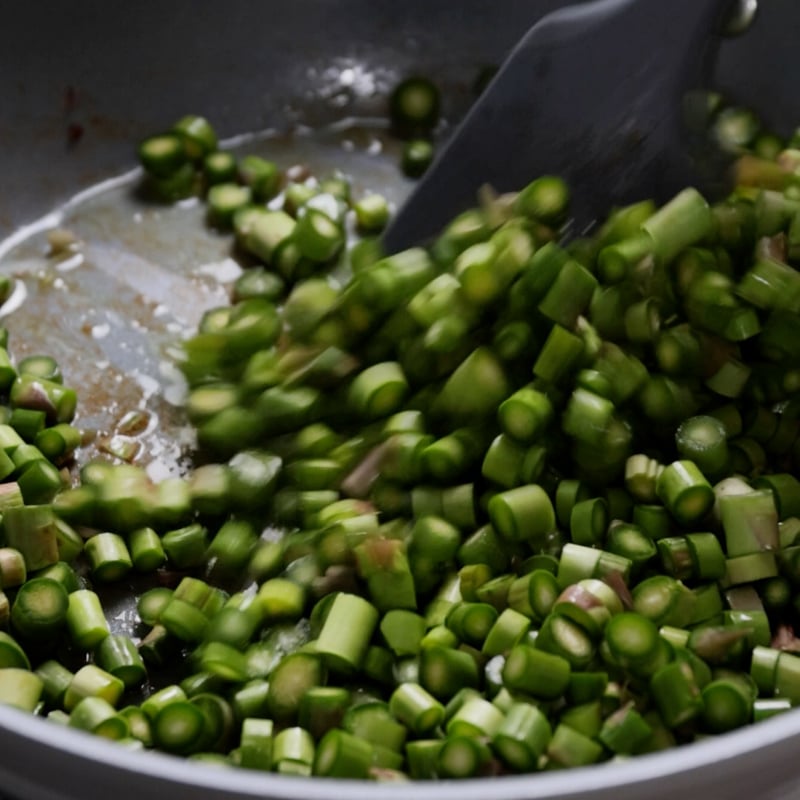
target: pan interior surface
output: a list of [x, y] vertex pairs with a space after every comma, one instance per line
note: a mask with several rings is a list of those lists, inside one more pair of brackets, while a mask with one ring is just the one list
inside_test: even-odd
[[[154, 478], [185, 472], [194, 437], [179, 407], [183, 387], [169, 354], [175, 343], [192, 331], [204, 310], [224, 302], [239, 267], [228, 240], [205, 226], [201, 205], [155, 206], [137, 196], [138, 174], [124, 172], [132, 163], [132, 143], [187, 112], [205, 113], [226, 136], [289, 119], [292, 135], [259, 134], [240, 141], [239, 150], [275, 159], [281, 167], [303, 162], [320, 175], [339, 168], [352, 177], [356, 191], [374, 188], [399, 205], [411, 187], [397, 171], [397, 155], [381, 128], [357, 121], [327, 124], [349, 113], [377, 113], [382, 107], [379, 93], [413, 66], [443, 77], [462, 107], [477, 67], [498, 59], [530, 22], [563, 2], [464, 0], [456, 10], [450, 0], [398, 3], [383, 0], [282, 4], [241, 0], [225, 4], [178, 0], [169, 8], [150, 0], [113, 10], [95, 0], [50, 5], [43, 20], [39, 4], [14, 9], [0, 34], [0, 97], [5, 98], [0, 134], [4, 189], [0, 213], [0, 270], [16, 278], [15, 296], [0, 313], [0, 325], [8, 325], [16, 357], [48, 351], [64, 365], [65, 380], [79, 388], [79, 423], [97, 434], [83, 452], [86, 458], [100, 451], [131, 408], [146, 412], [147, 424], [134, 438]], [[206, 800], [331, 800], [346, 795], [353, 800], [527, 800], [552, 798], [606, 800], [731, 798], [781, 800], [799, 796], [795, 756], [800, 736], [800, 712], [795, 711], [751, 728], [658, 755], [574, 771], [456, 783], [383, 785], [285, 778], [210, 767], [154, 753], [135, 753], [7, 708], [0, 708], [0, 786], [19, 800], [73, 800], [194, 797]], [[796, 52], [796, 27], [786, 23], [796, 0], [773, 0], [764, 6], [752, 33], [724, 45], [720, 55], [719, 86], [752, 106], [784, 133], [800, 120], [795, 70], [785, 68]], [[113, 629], [132, 630], [136, 622], [127, 585], [108, 604]], [[78, 242], [75, 252], [63, 257], [48, 254], [47, 232], [57, 227], [71, 230]], [[363, 97], [341, 75], [372, 76]], [[64, 137], [83, 126], [83, 140], [68, 146]], [[129, 31], [141, 37], [132, 48]]]
[[[179, 406], [183, 398], [182, 381], [169, 352], [194, 331], [205, 310], [227, 303], [231, 285], [246, 267], [229, 236], [206, 224], [204, 207], [196, 197], [170, 206], [142, 198], [140, 170], [133, 170], [88, 189], [0, 243], [0, 270], [14, 278], [14, 294], [0, 310], [0, 321], [11, 329], [11, 346], [17, 358], [48, 352], [64, 367], [66, 383], [81, 388], [78, 423], [95, 436], [82, 453], [83, 461], [102, 451], [128, 411], [145, 411], [147, 423], [135, 437], [138, 448], [136, 462], [146, 464], [153, 480], [185, 471], [184, 455], [193, 439]], [[381, 192], [395, 207], [403, 201], [412, 184], [399, 173], [397, 145], [380, 125], [369, 121], [349, 120], [312, 132], [306, 128], [289, 135], [259, 134], [240, 136], [225, 145], [235, 153], [260, 155], [274, 160], [284, 169], [297, 165], [320, 177], [341, 173], [351, 181], [355, 194], [368, 189]], [[75, 239], [64, 252], [53, 251], [47, 240], [55, 229]]]
[[[80, 388], [79, 423], [95, 434], [81, 453], [82, 461], [101, 453], [129, 410], [143, 411], [148, 423], [137, 434], [138, 462], [145, 464], [154, 480], [187, 471], [194, 438], [181, 409], [184, 387], [172, 357], [176, 345], [193, 331], [205, 310], [227, 302], [231, 283], [245, 268], [230, 239], [206, 225], [203, 206], [195, 199], [171, 206], [154, 204], [141, 196], [138, 169], [97, 185], [0, 243], [0, 269], [14, 277], [16, 287], [0, 318], [11, 330], [11, 347], [19, 356], [48, 351], [63, 365], [66, 381]], [[715, 796], [736, 798], [753, 796], [747, 783], [759, 784], [748, 765], [768, 753], [776, 786], [792, 784], [791, 760], [782, 753], [800, 733], [800, 714], [793, 712], [761, 726], [671, 752], [562, 774], [510, 777], [488, 784], [484, 778], [452, 785], [445, 782], [421, 787], [381, 786], [383, 796], [399, 800], [423, 795], [438, 800], [483, 798], [490, 789], [495, 799], [604, 797], [611, 790], [618, 799], [641, 797], [644, 784], [649, 797], [674, 796], [675, 787], [683, 784], [694, 796], [704, 782], [715, 785], [708, 763], [722, 763], [740, 775], [733, 793]], [[63, 789], [51, 794], [40, 785], [34, 770], [15, 770], [6, 777], [9, 790], [21, 798], [106, 797], [88, 785], [75, 792], [87, 761], [99, 785], [128, 777], [156, 797], [168, 797], [170, 791], [187, 790], [205, 798], [334, 798], [341, 790], [341, 783], [254, 775], [241, 770], [221, 770], [153, 753], [134, 753], [8, 709], [0, 709], [0, 742], [25, 762], [25, 747], [42, 748], [63, 773]], [[253, 134], [230, 142], [234, 150], [273, 158], [284, 168], [301, 164], [320, 177], [338, 170], [351, 179], [355, 193], [380, 190], [396, 207], [412, 187], [399, 173], [397, 147], [381, 126], [367, 120], [352, 120], [312, 132], [304, 129], [291, 136]], [[150, 584], [138, 579], [108, 589], [103, 599], [113, 631], [138, 636], [135, 597]], [[67, 253], [52, 253], [47, 236], [57, 229], [68, 231], [76, 243]], [[347, 793], [356, 800], [374, 797], [375, 786], [348, 782]]]

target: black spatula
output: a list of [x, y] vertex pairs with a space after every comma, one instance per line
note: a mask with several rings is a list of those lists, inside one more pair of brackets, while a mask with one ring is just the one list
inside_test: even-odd
[[683, 186], [701, 183], [687, 152], [682, 130], [682, 102], [685, 92], [696, 85], [722, 19], [735, 4], [734, 0], [600, 0], [564, 8], [542, 19], [520, 41], [396, 217], [384, 238], [387, 249], [392, 252], [429, 238], [457, 213], [475, 202], [477, 189], [486, 182], [499, 191], [517, 190], [537, 176], [548, 173], [566, 177], [572, 189], [572, 211], [578, 231], [606, 213], [615, 204], [650, 197], [663, 200]]

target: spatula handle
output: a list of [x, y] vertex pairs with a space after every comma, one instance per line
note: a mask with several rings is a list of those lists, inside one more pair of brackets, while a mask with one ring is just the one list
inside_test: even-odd
[[[663, 77], [671, 76], [678, 82], [701, 66], [709, 36], [722, 29], [722, 24], [740, 0], [596, 0], [594, 2], [565, 7], [542, 20], [542, 27], [552, 27], [554, 40], [563, 32], [565, 43], [575, 36], [582, 37], [584, 49], [595, 49], [604, 56], [615, 49], [629, 54], [633, 50], [640, 54], [642, 66], [646, 66], [653, 52], [659, 52], [658, 70]], [[524, 38], [517, 47], [524, 47]], [[591, 84], [591, 75], [586, 79]]]

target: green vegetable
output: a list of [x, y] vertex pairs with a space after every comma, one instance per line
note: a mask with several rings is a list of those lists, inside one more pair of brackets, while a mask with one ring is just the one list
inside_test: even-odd
[[438, 122], [440, 111], [440, 93], [434, 83], [425, 77], [414, 76], [405, 79], [395, 86], [389, 99], [389, 116], [394, 129], [401, 135], [406, 136], [430, 133]]
[[421, 177], [433, 161], [434, 153], [434, 149], [433, 145], [430, 141], [423, 139], [411, 139], [404, 145], [401, 162], [401, 166], [403, 173], [412, 178], [416, 178]]
[[52, 578], [38, 577], [24, 582], [17, 592], [11, 610], [11, 621], [14, 629], [26, 638], [43, 640], [55, 636], [65, 623], [69, 601], [67, 593], [63, 586]]
[[188, 156], [183, 140], [178, 134], [162, 134], [146, 138], [139, 146], [138, 154], [141, 164], [147, 172], [157, 178], [168, 178], [172, 176], [186, 163]]
[[[127, 738], [178, 755], [229, 760], [252, 770], [361, 779], [454, 778], [579, 766], [650, 751], [735, 729], [800, 703], [800, 657], [776, 648], [783, 628], [800, 614], [800, 503], [798, 417], [800, 203], [791, 175], [798, 155], [758, 133], [751, 117], [732, 111], [715, 115], [714, 137], [750, 158], [738, 164], [738, 192], [712, 207], [694, 188], [682, 191], [659, 209], [651, 200], [612, 211], [591, 237], [555, 245], [569, 216], [570, 188], [558, 176], [540, 176], [514, 195], [481, 194], [481, 205], [455, 218], [431, 245], [386, 256], [375, 239], [349, 247], [348, 232], [377, 233], [390, 216], [385, 197], [353, 190], [347, 178], [285, 177], [269, 158], [220, 152], [208, 121], [190, 116], [140, 147], [149, 182], [165, 196], [205, 186], [209, 218], [255, 262], [232, 286], [232, 304], [213, 307], [182, 345], [179, 363], [188, 384], [186, 414], [197, 432], [198, 456], [183, 477], [154, 482], [141, 465], [83, 462], [78, 486], [64, 488], [61, 470], [82, 447], [75, 397], [54, 360], [40, 354], [15, 363], [6, 348], [0, 354], [0, 390], [9, 408], [0, 425], [0, 508], [5, 543], [0, 555], [0, 620], [9, 619], [11, 634], [0, 634], [0, 699], [109, 738]], [[410, 79], [392, 97], [392, 127], [425, 156], [405, 166], [413, 173], [430, 157], [440, 98], [428, 80]], [[131, 569], [172, 581], [137, 597], [142, 642], [113, 631], [99, 595], [79, 581], [88, 573], [94, 585], [126, 579]], [[61, 632], [88, 661], [76, 671], [57, 661]], [[141, 705], [117, 709], [126, 690], [145, 692]]]

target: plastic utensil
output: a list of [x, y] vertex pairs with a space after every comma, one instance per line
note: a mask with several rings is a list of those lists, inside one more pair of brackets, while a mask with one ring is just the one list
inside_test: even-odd
[[684, 186], [703, 182], [690, 158], [682, 123], [683, 97], [689, 89], [696, 88], [720, 23], [735, 4], [733, 0], [600, 0], [559, 9], [535, 24], [519, 42], [396, 217], [383, 239], [389, 252], [413, 245], [435, 234], [454, 215], [475, 202], [477, 188], [487, 183], [500, 192], [518, 189], [540, 174], [559, 174], [570, 182], [575, 230], [580, 231], [616, 204], [649, 197], [663, 200]]

